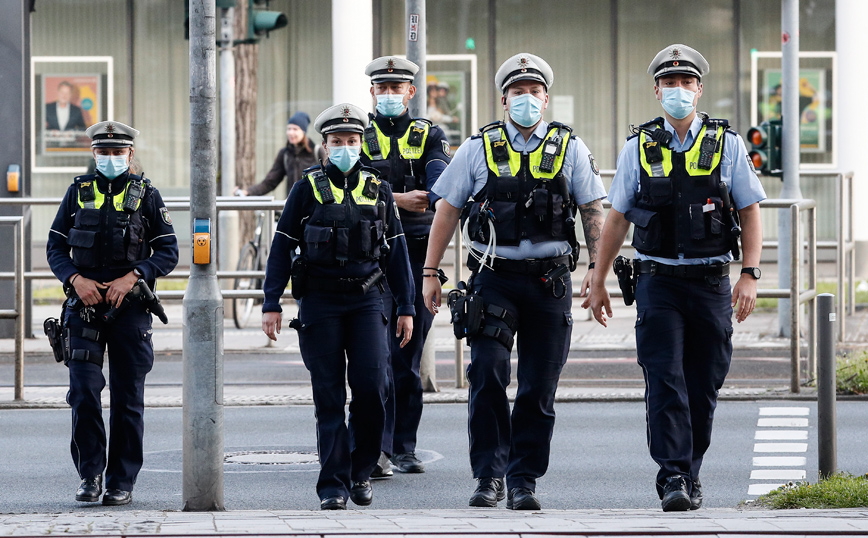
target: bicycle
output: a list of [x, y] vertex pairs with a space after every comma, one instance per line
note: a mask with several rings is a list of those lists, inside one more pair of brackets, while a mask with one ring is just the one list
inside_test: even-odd
[[[253, 239], [245, 244], [241, 249], [236, 269], [238, 271], [260, 271], [264, 269], [265, 260], [263, 258], [263, 230], [266, 211], [256, 211], [256, 225]], [[262, 299], [248, 298], [234, 298], [233, 303], [233, 318], [236, 328], [241, 329], [246, 328], [255, 306], [262, 303]], [[256, 277], [235, 277], [233, 289], [238, 290], [244, 290], [261, 289], [263, 279]]]

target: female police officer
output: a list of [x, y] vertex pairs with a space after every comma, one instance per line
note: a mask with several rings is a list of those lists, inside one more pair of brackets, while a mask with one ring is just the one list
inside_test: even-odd
[[[360, 166], [361, 138], [368, 115], [352, 104], [340, 104], [327, 109], [315, 119], [315, 127], [323, 136], [328, 159], [327, 164], [306, 169], [304, 178], [292, 188], [274, 237], [266, 271], [263, 331], [274, 341], [281, 325], [280, 298], [292, 274], [292, 293], [299, 301], [299, 319], [290, 323], [298, 331], [302, 357], [311, 377], [317, 421], [318, 447], [321, 469], [317, 484], [322, 509], [345, 509], [347, 495], [359, 506], [372, 503], [372, 490], [369, 479], [379, 457], [384, 428], [389, 348], [381, 295], [384, 272], [398, 306], [397, 333], [405, 346], [413, 331], [414, 290], [403, 232], [389, 185], [378, 180], [376, 170]], [[346, 400], [344, 370], [352, 392], [348, 427], [343, 418]], [[300, 247], [301, 255], [289, 264], [296, 247]]]
[[[143, 461], [143, 394], [146, 374], [150, 371], [154, 360], [150, 314], [141, 302], [130, 303], [110, 324], [101, 318], [111, 306], [118, 306], [140, 278], [153, 288], [155, 278], [169, 274], [178, 261], [178, 246], [171, 219], [158, 191], [145, 179], [129, 171], [134, 152], [133, 141], [139, 131], [119, 122], [105, 121], [92, 126], [85, 132], [91, 138], [97, 173], [77, 177], [67, 191], [50, 230], [47, 245], [47, 258], [52, 271], [73, 297], [66, 302], [64, 323], [70, 384], [67, 400], [72, 409], [72, 457], [82, 481], [75, 497], [80, 502], [97, 502], [102, 491], [102, 472], [106, 478], [106, 492], [102, 499], [103, 505], [122, 505], [131, 502], [131, 493]], [[106, 460], [106, 430], [103, 421], [100, 394], [106, 383], [102, 370], [106, 347], [109, 353], [110, 417], [110, 435]]]

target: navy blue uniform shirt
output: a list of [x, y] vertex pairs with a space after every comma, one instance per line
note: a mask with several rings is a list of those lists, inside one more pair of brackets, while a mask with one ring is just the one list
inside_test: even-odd
[[[75, 214], [79, 208], [77, 200], [78, 188], [75, 181], [68, 189], [62, 201], [50, 230], [46, 249], [48, 262], [52, 271], [64, 285], [73, 274], [78, 273], [87, 278], [100, 282], [107, 282], [121, 277], [134, 269], [138, 269], [144, 280], [151, 282], [158, 277], [164, 276], [174, 269], [179, 259], [179, 252], [177, 240], [169, 214], [158, 190], [152, 186], [145, 189], [140, 208], [145, 226], [145, 243], [150, 254], [147, 259], [134, 262], [121, 262], [110, 267], [87, 269], [79, 269], [73, 263], [70, 254], [71, 247], [67, 243], [69, 231], [74, 226]], [[106, 196], [105, 204], [111, 204], [110, 196], [114, 193], [122, 193], [129, 178], [139, 178], [127, 172], [110, 181], [99, 173], [79, 177], [82, 181], [92, 180], [98, 190]]]
[[[318, 204], [309, 181], [305, 180], [296, 182], [287, 198], [284, 210], [278, 222], [267, 263], [264, 290], [265, 299], [262, 312], [283, 312], [279, 302], [291, 275], [291, 265], [295, 249], [300, 246], [304, 256], [304, 226]], [[396, 301], [398, 315], [415, 315], [415, 290], [408, 257], [404, 233], [391, 190], [387, 182], [381, 182], [379, 196], [392, 210], [386, 210], [387, 241], [390, 247], [386, 270], [387, 281]], [[379, 266], [376, 260], [365, 262], [349, 262], [343, 266], [337, 264], [329, 266], [308, 264], [309, 276], [323, 278], [360, 278], [370, 276]], [[345, 178], [342, 172], [327, 160], [325, 171], [333, 185], [344, 189]], [[358, 163], [350, 175], [346, 177], [346, 189], [351, 190], [358, 184], [361, 167]], [[375, 169], [364, 167], [365, 171], [379, 175]]]

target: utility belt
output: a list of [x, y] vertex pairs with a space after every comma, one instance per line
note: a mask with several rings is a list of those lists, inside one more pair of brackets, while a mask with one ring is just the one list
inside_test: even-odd
[[[450, 309], [453, 332], [457, 339], [485, 336], [495, 339], [511, 351], [514, 343], [514, 336], [518, 328], [518, 324], [514, 316], [504, 308], [491, 304], [485, 304], [481, 296], [469, 293], [464, 282], [459, 282], [459, 287], [448, 294], [447, 303]], [[490, 319], [500, 319], [507, 325], [506, 329], [486, 323]]]
[[721, 278], [730, 275], [730, 263], [707, 265], [670, 265], [664, 264], [651, 260], [637, 260], [635, 264], [636, 274], [646, 274], [668, 276], [679, 278], [693, 279]]
[[405, 236], [408, 252], [411, 257], [419, 257], [423, 258], [427, 255], [427, 251], [429, 236], [425, 235], [423, 236]]
[[[562, 256], [548, 258], [515, 260], [500, 258], [496, 258], [492, 260], [491, 267], [496, 272], [508, 272], [538, 276], [542, 276], [558, 266], [563, 265], [569, 266], [571, 262], [571, 256], [566, 255]], [[477, 271], [480, 266], [478, 260], [471, 254], [468, 255], [467, 266], [473, 271]], [[477, 256], [481, 256], [482, 253], [474, 250]]]
[[357, 278], [328, 278], [308, 276], [306, 282], [307, 290], [331, 293], [353, 294], [364, 295], [375, 286], [383, 293], [385, 290], [383, 282], [384, 275], [382, 271], [378, 268], [367, 277]]

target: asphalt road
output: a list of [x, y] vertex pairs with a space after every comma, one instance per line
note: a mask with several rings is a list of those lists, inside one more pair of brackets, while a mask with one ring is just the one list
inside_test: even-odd
[[[656, 467], [647, 454], [643, 403], [566, 403], [556, 405], [558, 415], [548, 474], [539, 481], [537, 490], [544, 509], [659, 508], [653, 485]], [[296, 464], [225, 464], [225, 505], [227, 509], [317, 509], [314, 416], [313, 406], [226, 407], [225, 411], [225, 449], [229, 457], [243, 457], [250, 452], [295, 452]], [[68, 451], [70, 420], [69, 410], [0, 410], [0, 513], [38, 513], [84, 511], [98, 506], [74, 502], [73, 495], [78, 482]], [[371, 508], [464, 508], [474, 486], [467, 457], [466, 406], [457, 404], [438, 404], [426, 406], [420, 431], [419, 452], [429, 471], [420, 475], [400, 475], [374, 483], [375, 500]], [[759, 402], [725, 401], [718, 406], [713, 441], [702, 472], [707, 507], [735, 507], [748, 496], [756, 456], [775, 456], [753, 452], [761, 409], [780, 407], [806, 409], [807, 427], [784, 429], [806, 431], [805, 463], [801, 467], [811, 481], [817, 476], [816, 404], [809, 402]], [[178, 408], [153, 408], [146, 410], [145, 463], [134, 492], [134, 504], [117, 509], [176, 510], [182, 508], [182, 410]], [[838, 402], [838, 468], [855, 474], [868, 472], [868, 421], [864, 420], [867, 404], [863, 402]]]

